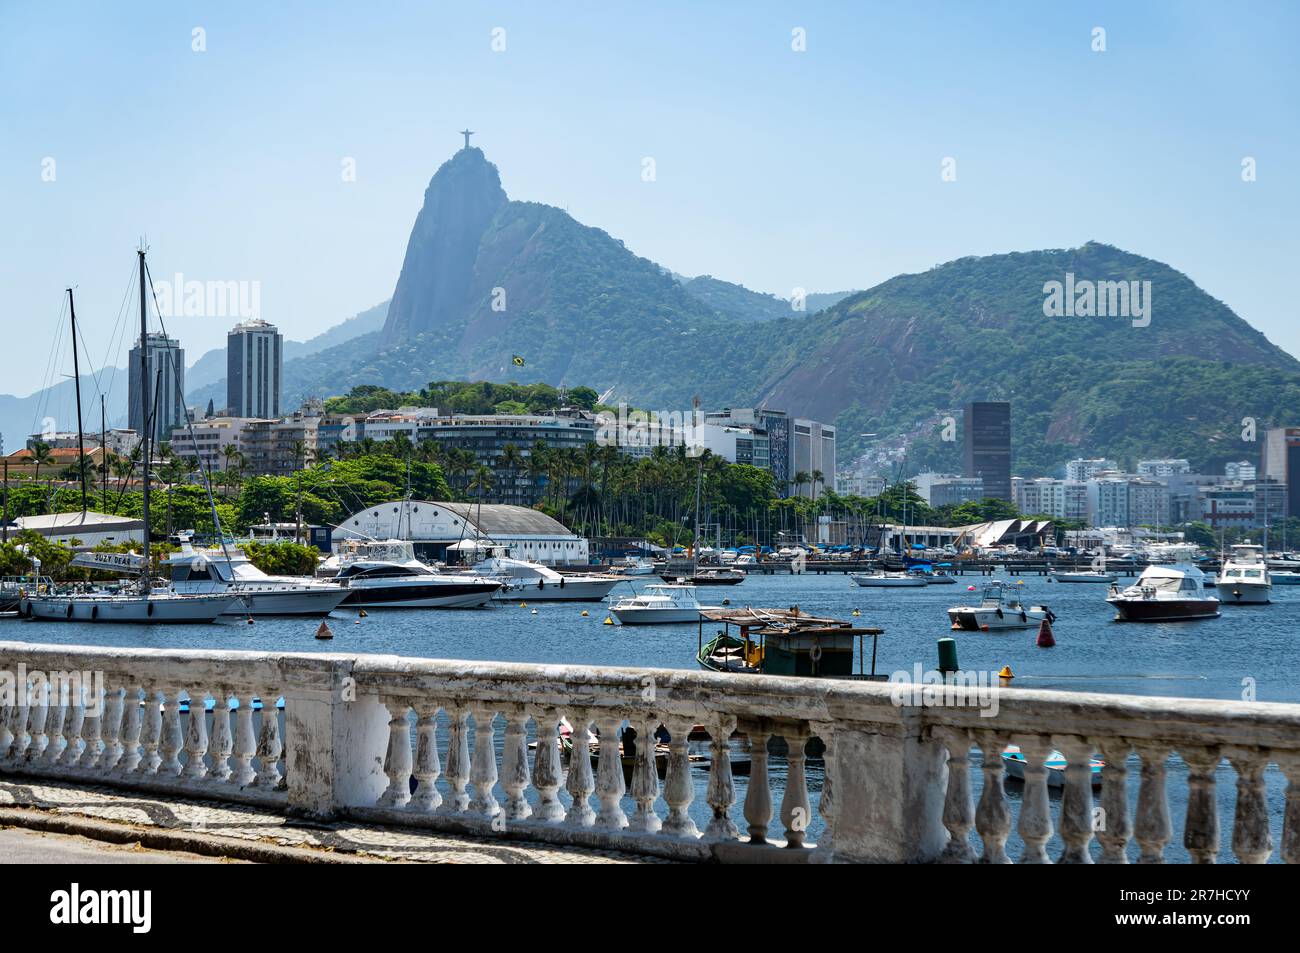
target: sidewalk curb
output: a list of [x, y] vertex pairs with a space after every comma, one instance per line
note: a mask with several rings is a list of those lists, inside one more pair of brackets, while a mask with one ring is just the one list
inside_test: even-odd
[[137, 843], [148, 849], [163, 851], [181, 851], [211, 857], [223, 857], [264, 864], [367, 864], [388, 862], [344, 853], [295, 847], [187, 831], [143, 827], [57, 813], [41, 808], [0, 808], [0, 827], [20, 828], [49, 833], [81, 836], [94, 840], [121, 845]]

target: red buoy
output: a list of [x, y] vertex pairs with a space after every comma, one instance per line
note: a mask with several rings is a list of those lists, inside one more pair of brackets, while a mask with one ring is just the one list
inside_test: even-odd
[[1045, 618], [1041, 621], [1036, 642], [1037, 646], [1044, 648], [1054, 647], [1056, 643], [1054, 637], [1049, 621]]

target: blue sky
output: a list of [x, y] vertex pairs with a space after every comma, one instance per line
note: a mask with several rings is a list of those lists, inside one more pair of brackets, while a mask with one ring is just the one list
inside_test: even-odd
[[[0, 392], [24, 394], [40, 386], [64, 287], [74, 283], [93, 363], [125, 358], [108, 347], [140, 234], [148, 234], [155, 277], [260, 281], [262, 315], [300, 340], [390, 296], [427, 179], [462, 143], [457, 131], [469, 124], [512, 198], [552, 203], [625, 241], [629, 248], [683, 274], [710, 274], [775, 294], [860, 288], [960, 256], [1104, 241], [1173, 264], [1285, 348], [1300, 355], [1294, 275], [1300, 252], [1298, 5], [1279, 3], [914, 3], [562, 3], [227, 3], [46, 4], [0, 1], [0, 268], [6, 348]], [[225, 320], [177, 318], [170, 325], [193, 358], [224, 341]], [[1258, 181], [1241, 182], [1242, 157], [1257, 159]], [[941, 181], [940, 162], [955, 157], [957, 181]], [[806, 29], [807, 52], [791, 50], [793, 28]], [[341, 181], [343, 158], [356, 159], [356, 182]], [[655, 158], [656, 181], [642, 181], [642, 158]], [[1106, 52], [1093, 52], [1091, 31], [1106, 29]], [[56, 159], [56, 181], [41, 181], [44, 158]], [[206, 31], [206, 52], [192, 51], [193, 28]], [[495, 27], [505, 29], [505, 52], [492, 51]]]

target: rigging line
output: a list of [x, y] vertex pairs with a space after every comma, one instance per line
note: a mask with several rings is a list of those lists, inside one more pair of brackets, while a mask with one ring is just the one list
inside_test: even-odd
[[[136, 280], [135, 274], [137, 269], [133, 266], [114, 327], [110, 335], [101, 369], [105, 369], [111, 366], [116, 370], [121, 354], [122, 346], [126, 338], [126, 321], [127, 309]], [[105, 396], [111, 396], [118, 377], [114, 374], [113, 383], [110, 384]], [[131, 371], [128, 365], [126, 376], [130, 377]]]
[[[214, 530], [217, 534], [230, 578], [233, 582], [235, 577], [226, 535], [221, 525], [216, 503], [211, 484], [209, 471], [198, 451], [198, 445], [194, 433], [193, 419], [183, 393], [179, 374], [177, 370], [179, 364], [174, 355], [170, 361], [175, 386], [179, 395], [186, 422], [187, 434], [190, 440], [190, 448], [193, 452], [200, 471], [208, 498]], [[145, 272], [159, 325], [165, 340], [169, 340], [163, 316], [158, 306], [150, 268], [145, 261]], [[141, 341], [141, 347], [145, 349], [145, 342]], [[249, 603], [245, 601], [245, 607], [249, 608]], [[144, 357], [147, 361], [147, 350]], [[169, 347], [167, 351], [174, 350]]]
[[46, 417], [51, 398], [55, 372], [61, 350], [61, 343], [64, 330], [64, 320], [67, 304], [67, 295], [62, 293], [56, 328], [56, 333], [47, 358], [47, 363], [41, 386], [37, 392], [39, 396], [34, 406], [34, 414], [29, 435], [38, 434], [37, 425]]

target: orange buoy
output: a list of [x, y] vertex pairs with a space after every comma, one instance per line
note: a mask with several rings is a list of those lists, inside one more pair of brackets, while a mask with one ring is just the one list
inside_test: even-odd
[[1054, 647], [1056, 644], [1050, 623], [1045, 617], [1040, 624], [1036, 642], [1037, 646], [1044, 648]]
[[326, 622], [322, 621], [316, 632], [315, 637], [316, 639], [325, 640], [332, 639], [333, 635], [332, 631]]

